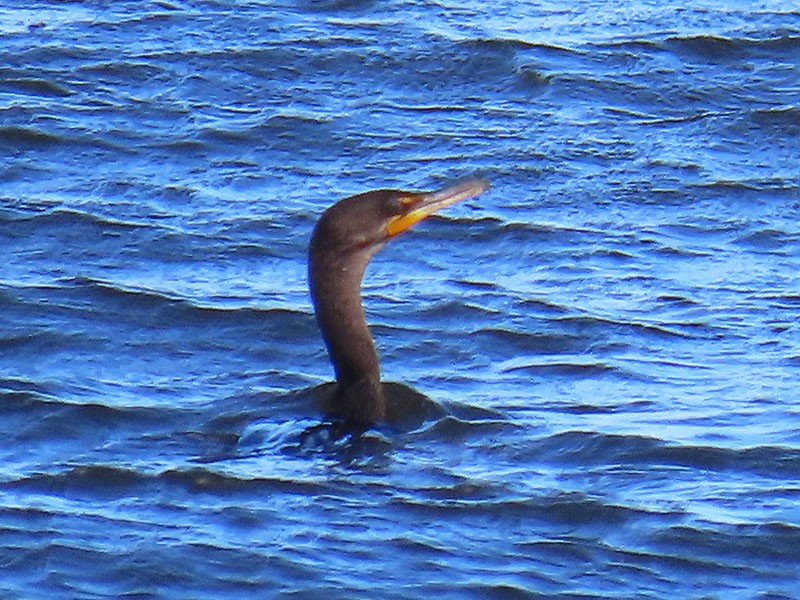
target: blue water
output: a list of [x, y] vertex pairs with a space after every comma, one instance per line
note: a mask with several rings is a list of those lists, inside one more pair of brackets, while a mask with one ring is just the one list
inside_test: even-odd
[[[24, 8], [6, 0], [0, 12], [0, 597], [17, 598], [765, 598], [800, 598], [800, 324], [800, 11], [785, 2], [586, 2], [372, 2], [364, 0], [35, 2]], [[451, 412], [410, 431], [377, 427], [361, 437], [328, 438], [308, 390], [333, 377], [306, 294], [305, 250], [315, 220], [335, 199], [381, 186], [425, 190], [474, 173], [491, 179], [492, 190], [429, 220], [387, 246], [369, 268], [363, 292], [386, 378], [412, 384]]]

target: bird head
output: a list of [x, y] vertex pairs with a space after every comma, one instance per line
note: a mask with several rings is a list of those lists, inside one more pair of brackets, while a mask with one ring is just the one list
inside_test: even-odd
[[318, 222], [312, 240], [312, 244], [323, 244], [328, 247], [335, 247], [341, 254], [364, 253], [370, 257], [390, 240], [441, 209], [460, 201], [477, 195], [487, 189], [488, 184], [485, 180], [470, 178], [433, 192], [414, 192], [386, 189], [372, 191], [345, 198], [326, 210]]

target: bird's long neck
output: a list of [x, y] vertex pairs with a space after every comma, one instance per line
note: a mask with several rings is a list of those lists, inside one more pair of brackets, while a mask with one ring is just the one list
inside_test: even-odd
[[312, 239], [309, 259], [309, 284], [318, 324], [336, 374], [343, 411], [347, 417], [366, 422], [383, 419], [385, 415], [385, 407], [380, 379], [379, 360], [372, 337], [367, 325], [361, 299], [361, 286], [363, 275], [371, 255], [366, 253], [344, 254], [328, 252]]

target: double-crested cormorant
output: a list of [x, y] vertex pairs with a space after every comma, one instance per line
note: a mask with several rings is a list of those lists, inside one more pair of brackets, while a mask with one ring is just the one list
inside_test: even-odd
[[335, 371], [337, 386], [327, 408], [348, 423], [365, 425], [389, 419], [402, 408], [392, 406], [387, 392], [397, 389], [397, 384], [383, 384], [380, 379], [380, 366], [374, 343], [366, 322], [361, 299], [361, 285], [364, 272], [371, 258], [391, 239], [437, 211], [458, 201], [478, 195], [488, 187], [488, 183], [479, 179], [468, 179], [434, 192], [411, 192], [396, 190], [377, 190], [345, 198], [327, 209], [316, 224], [310, 241], [308, 271], [310, 290], [318, 324]]

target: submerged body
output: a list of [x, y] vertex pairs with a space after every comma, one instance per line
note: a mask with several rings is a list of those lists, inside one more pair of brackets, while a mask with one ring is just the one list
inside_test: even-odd
[[401, 384], [388, 385], [381, 382], [379, 361], [373, 340], [367, 325], [361, 299], [361, 284], [365, 270], [371, 258], [391, 239], [440, 209], [483, 192], [489, 185], [483, 180], [469, 179], [435, 192], [424, 193], [395, 190], [377, 190], [343, 199], [325, 211], [314, 228], [309, 248], [309, 286], [317, 320], [335, 372], [337, 387], [326, 404], [327, 410], [350, 422], [364, 424], [396, 419], [403, 410], [402, 402], [419, 403], [424, 396]]

